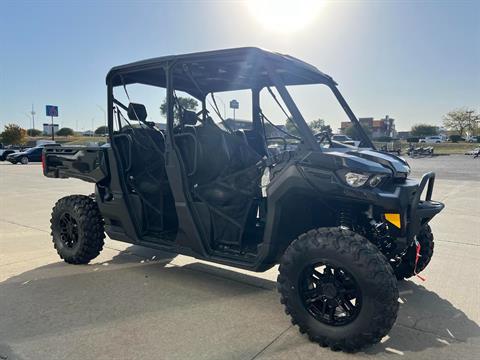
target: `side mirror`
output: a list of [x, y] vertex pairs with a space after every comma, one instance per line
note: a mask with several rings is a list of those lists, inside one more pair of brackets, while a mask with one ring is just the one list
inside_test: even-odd
[[131, 120], [145, 122], [145, 121], [147, 117], [147, 112], [145, 107], [143, 104], [133, 103], [129, 103], [127, 114], [130, 121]]

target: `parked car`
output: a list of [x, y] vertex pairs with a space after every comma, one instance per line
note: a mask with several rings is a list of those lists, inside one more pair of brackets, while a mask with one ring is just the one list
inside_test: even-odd
[[16, 153], [14, 152], [19, 152], [19, 150], [11, 148], [2, 148], [4, 149], [0, 149], [0, 161], [5, 161], [8, 155], [11, 154]]
[[54, 144], [45, 144], [31, 148], [21, 152], [17, 152], [9, 154], [5, 159], [13, 164], [21, 163], [22, 164], [27, 164], [30, 162], [41, 162], [42, 152], [45, 147], [58, 147], [62, 145], [56, 143]]
[[480, 138], [479, 136], [467, 136], [466, 141], [470, 143], [475, 143], [480, 142], [479, 138]]
[[334, 134], [333, 136], [332, 134], [331, 140], [334, 141], [340, 142], [345, 144], [354, 146], [358, 147], [358, 146], [360, 143], [360, 141], [356, 141], [350, 138], [349, 136], [340, 134]]
[[28, 149], [29, 148], [22, 145], [8, 145], [6, 146], [2, 144], [2, 147], [0, 147], [0, 161], [5, 161], [8, 155], [14, 153], [24, 151]]
[[420, 143], [441, 143], [445, 142], [444, 138], [441, 136], [428, 136], [419, 140]]

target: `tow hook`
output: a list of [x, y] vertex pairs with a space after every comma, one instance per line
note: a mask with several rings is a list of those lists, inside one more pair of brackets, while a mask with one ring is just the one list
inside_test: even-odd
[[415, 239], [416, 252], [414, 268], [414, 273], [420, 280], [425, 281], [426, 281], [426, 278], [422, 276], [420, 276], [417, 272], [417, 267], [418, 261], [421, 256], [420, 252], [421, 250], [421, 246], [417, 239]]

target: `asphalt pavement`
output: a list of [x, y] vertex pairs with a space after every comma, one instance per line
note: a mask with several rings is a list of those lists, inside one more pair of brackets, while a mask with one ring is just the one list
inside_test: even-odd
[[53, 248], [49, 231], [50, 212], [56, 200], [65, 195], [92, 193], [93, 185], [74, 179], [46, 179], [41, 174], [41, 166], [37, 164], [22, 165], [0, 164], [0, 359], [83, 359], [364, 359], [477, 359], [480, 352], [480, 282], [479, 277], [480, 251], [480, 159], [463, 156], [441, 156], [429, 159], [409, 159], [415, 176], [431, 170], [438, 172], [433, 198], [446, 203], [446, 209], [431, 222], [436, 244], [433, 260], [425, 272], [426, 282], [417, 278], [400, 283], [400, 312], [394, 328], [382, 342], [363, 352], [352, 354], [333, 352], [312, 343], [293, 326], [284, 312], [275, 288], [276, 268], [261, 274], [248, 272], [109, 240], [100, 256], [88, 265], [75, 266], [62, 263]]

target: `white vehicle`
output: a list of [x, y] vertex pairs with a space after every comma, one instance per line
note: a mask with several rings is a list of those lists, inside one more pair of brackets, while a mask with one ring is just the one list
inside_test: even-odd
[[53, 140], [37, 140], [36, 143], [37, 148], [39, 146], [46, 145], [55, 144], [57, 143]]
[[428, 136], [419, 140], [420, 143], [442, 143], [445, 141], [443, 137], [439, 135], [435, 135], [437, 136]]
[[340, 142], [345, 144], [350, 145], [357, 147], [359, 146], [360, 142], [361, 141], [356, 141], [350, 138], [349, 136], [341, 134], [335, 134], [330, 138], [334, 141]]
[[467, 136], [466, 139], [467, 142], [472, 143], [478, 142], [478, 140], [479, 136]]

